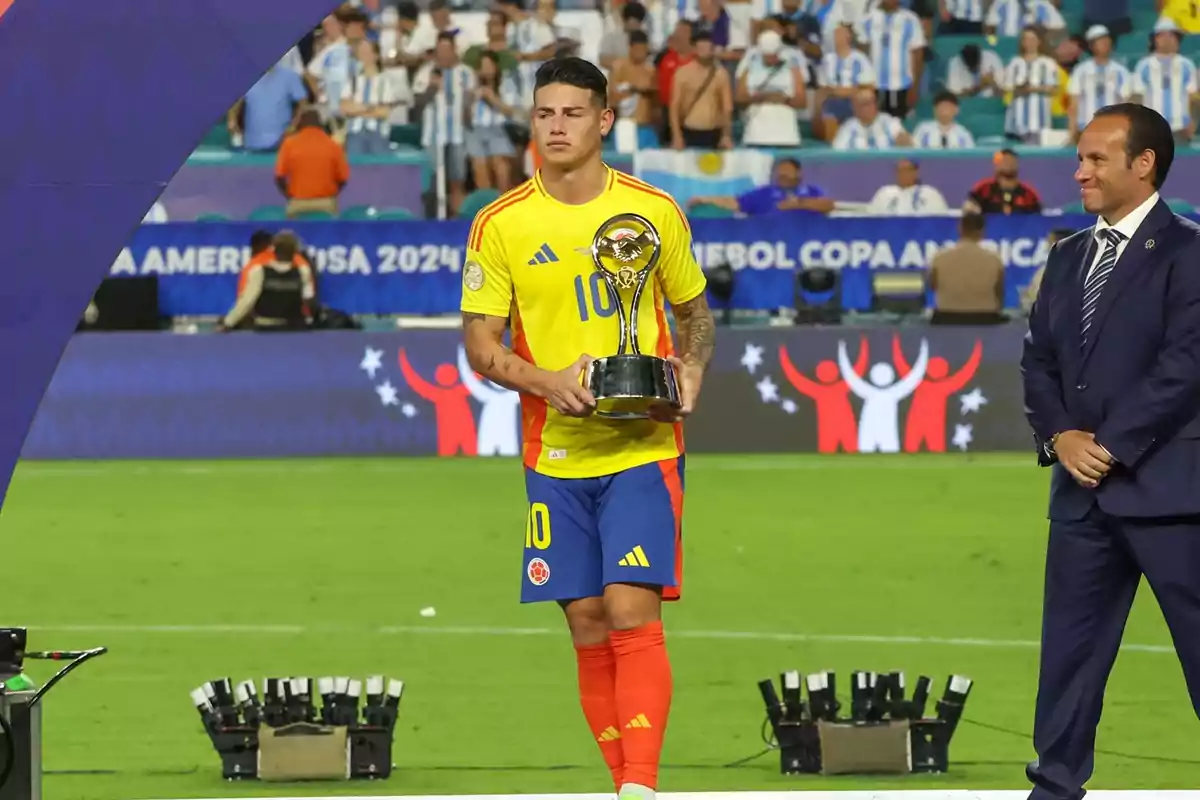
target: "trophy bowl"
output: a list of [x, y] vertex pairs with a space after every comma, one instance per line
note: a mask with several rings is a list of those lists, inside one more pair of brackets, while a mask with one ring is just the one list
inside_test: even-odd
[[596, 415], [604, 418], [626, 420], [650, 418], [651, 409], [657, 406], [681, 407], [678, 379], [674, 365], [669, 361], [653, 356], [638, 354], [622, 354], [598, 358], [591, 362], [586, 373], [585, 384], [596, 399]]

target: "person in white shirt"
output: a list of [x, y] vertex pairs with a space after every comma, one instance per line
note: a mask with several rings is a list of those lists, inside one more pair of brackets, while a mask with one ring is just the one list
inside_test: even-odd
[[1196, 63], [1179, 53], [1182, 32], [1173, 20], [1163, 17], [1155, 24], [1153, 41], [1154, 51], [1139, 61], [1133, 70], [1134, 82], [1134, 100], [1156, 111], [1169, 122], [1178, 142], [1185, 143], [1191, 140], [1196, 130], [1196, 122], [1191, 113], [1191, 104], [1197, 100], [1198, 85]]
[[840, 150], [882, 150], [912, 145], [912, 140], [898, 119], [888, 114], [879, 112], [877, 97], [874, 92], [860, 90], [853, 100], [854, 117], [846, 121], [839, 129], [832, 143], [832, 148]]
[[439, 36], [446, 33], [453, 35], [456, 46], [460, 54], [466, 49], [465, 34], [461, 27], [453, 17], [448, 0], [431, 0], [428, 7], [428, 21], [419, 24], [413, 32], [408, 46], [410, 50], [426, 62], [434, 59], [434, 54]]
[[941, 22], [937, 33], [948, 35], [978, 35], [983, 33], [983, 25], [987, 0], [942, 0], [940, 12]]
[[876, 91], [877, 78], [873, 65], [865, 54], [853, 48], [853, 29], [846, 25], [839, 25], [835, 31], [833, 50], [822, 57], [816, 106], [819, 111], [818, 125], [820, 134], [826, 142], [832, 140], [840, 124], [852, 115], [852, 98], [860, 90]]
[[924, 67], [924, 54], [927, 43], [921, 20], [914, 12], [900, 7], [899, 0], [880, 0], [879, 6], [865, 15], [856, 26], [857, 38], [865, 47], [876, 73], [881, 109], [886, 113], [899, 118], [905, 117], [916, 102], [916, 93]]
[[467, 166], [466, 143], [466, 124], [475, 86], [475, 76], [472, 70], [459, 60], [453, 34], [447, 32], [439, 35], [435, 49], [435, 61], [423, 68], [414, 81], [415, 104], [422, 109], [422, 145], [432, 164], [441, 166], [444, 170], [449, 214], [455, 213], [463, 200]]
[[937, 215], [949, 213], [949, 209], [944, 197], [937, 188], [920, 183], [919, 174], [919, 163], [912, 159], [906, 158], [896, 162], [896, 184], [881, 187], [875, 194], [868, 207], [868, 212], [873, 215], [886, 216], [906, 216]]
[[1058, 64], [1051, 58], [1042, 54], [1042, 41], [1039, 31], [1033, 27], [1025, 27], [1021, 37], [1021, 51], [1007, 66], [1004, 78], [1004, 88], [1013, 94], [1005, 118], [1005, 133], [1008, 138], [1031, 144], [1039, 144], [1041, 132], [1052, 128], [1051, 98], [1058, 92], [1060, 84]]
[[796, 111], [805, 106], [806, 92], [804, 72], [793, 62], [784, 57], [782, 36], [772, 30], [765, 30], [759, 35], [756, 48], [759, 55], [739, 78], [737, 92], [738, 103], [744, 106], [745, 127], [742, 139], [742, 145], [774, 147], [798, 146], [801, 142]]
[[519, 62], [516, 76], [524, 107], [533, 108], [533, 95], [537, 71], [541, 64], [553, 57], [557, 49], [557, 36], [552, 26], [538, 16], [525, 10], [525, 0], [499, 0], [499, 9], [505, 13], [509, 21], [509, 44]]
[[980, 48], [977, 44], [971, 43], [963, 46], [962, 50], [950, 60], [947, 72], [945, 88], [959, 97], [975, 96], [992, 97], [997, 94], [997, 88], [1003, 84], [1005, 65], [997, 53], [991, 50]]
[[1131, 97], [1134, 83], [1132, 74], [1121, 64], [1112, 60], [1113, 40], [1108, 29], [1101, 25], [1092, 25], [1085, 34], [1093, 58], [1080, 63], [1072, 70], [1067, 92], [1069, 98], [1067, 112], [1071, 141], [1076, 142], [1080, 133], [1100, 108], [1127, 101]]
[[770, 17], [760, 21], [759, 32], [755, 37], [755, 44], [746, 49], [735, 70], [734, 76], [736, 80], [740, 80], [752, 67], [760, 67], [763, 60], [763, 54], [757, 43], [762, 34], [769, 31], [775, 33], [780, 37], [781, 45], [778, 54], [788, 65], [798, 68], [807, 81], [808, 71], [808, 59], [800, 48], [782, 42], [785, 32], [785, 28], [780, 17]]
[[925, 149], [955, 149], [970, 148], [975, 146], [973, 135], [962, 125], [955, 120], [960, 107], [956, 96], [944, 90], [934, 98], [934, 108], [935, 120], [925, 121], [918, 125], [912, 135], [915, 147]]
[[989, 9], [984, 24], [985, 32], [990, 36], [1016, 37], [1020, 35], [1023, 29], [1030, 26], [1058, 33], [1066, 31], [1065, 20], [1057, 8], [1048, 0], [996, 0]]
[[365, 39], [359, 42], [357, 56], [362, 69], [344, 86], [339, 113], [346, 119], [346, 134], [345, 147], [347, 155], [389, 155], [391, 151], [390, 131], [391, 127], [389, 120], [395, 107], [400, 101], [390, 77], [381, 70], [381, 53], [378, 43]]

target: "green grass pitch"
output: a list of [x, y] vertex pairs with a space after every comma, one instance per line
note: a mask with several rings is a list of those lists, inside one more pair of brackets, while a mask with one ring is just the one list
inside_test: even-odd
[[[576, 705], [573, 654], [556, 607], [519, 605], [524, 504], [521, 467], [507, 460], [333, 460], [22, 464], [0, 519], [6, 591], [0, 623], [30, 625], [32, 649], [108, 646], [112, 653], [84, 666], [50, 693], [44, 708], [47, 800], [123, 800], [269, 794], [396, 794], [605, 791], [608, 779]], [[1034, 706], [1048, 475], [1023, 455], [910, 457], [692, 457], [687, 473], [685, 598], [665, 614], [677, 685], [662, 778], [663, 790], [1021, 788], [1032, 747], [1027, 738], [965, 723], [954, 738], [948, 775], [879, 780], [782, 777], [774, 753], [733, 769], [723, 766], [760, 750], [761, 704], [754, 683], [786, 669], [898, 669], [932, 676], [938, 689], [953, 671], [976, 679], [966, 718], [1002, 728], [1029, 732]], [[211, 678], [376, 673], [402, 678], [408, 686], [395, 741], [396, 774], [386, 783], [298, 786], [227, 785], [187, 693]], [[1110, 683], [1099, 747], [1160, 760], [1100, 755], [1092, 788], [1189, 788], [1200, 773], [1200, 735], [1161, 614], [1144, 586], [1126, 633], [1127, 644]], [[34, 665], [32, 676], [44, 681], [50, 667]]]

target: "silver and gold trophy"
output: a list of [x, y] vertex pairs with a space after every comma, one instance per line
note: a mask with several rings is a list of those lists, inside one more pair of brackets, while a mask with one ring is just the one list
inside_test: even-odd
[[[591, 248], [592, 264], [604, 279], [616, 308], [620, 331], [618, 353], [592, 360], [585, 377], [585, 384], [596, 399], [595, 415], [613, 419], [646, 419], [655, 405], [679, 408], [681, 404], [678, 379], [674, 365], [665, 359], [641, 353], [638, 332], [639, 311], [644, 291], [660, 258], [662, 249], [661, 237], [650, 221], [639, 215], [627, 213], [617, 215], [604, 222], [596, 232]], [[624, 300], [629, 295], [628, 313]]]

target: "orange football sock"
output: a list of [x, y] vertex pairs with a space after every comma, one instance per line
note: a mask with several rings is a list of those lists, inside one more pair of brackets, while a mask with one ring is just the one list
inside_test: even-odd
[[576, 646], [580, 700], [585, 717], [613, 778], [614, 784], [618, 791], [624, 780], [623, 774], [625, 759], [620, 720], [617, 709], [615, 689], [616, 675], [616, 664], [612, 645], [607, 642], [598, 645]]
[[616, 704], [620, 719], [625, 761], [624, 782], [656, 789], [661, 752], [673, 691], [672, 675], [661, 620], [626, 631], [613, 631], [610, 635], [616, 662]]

